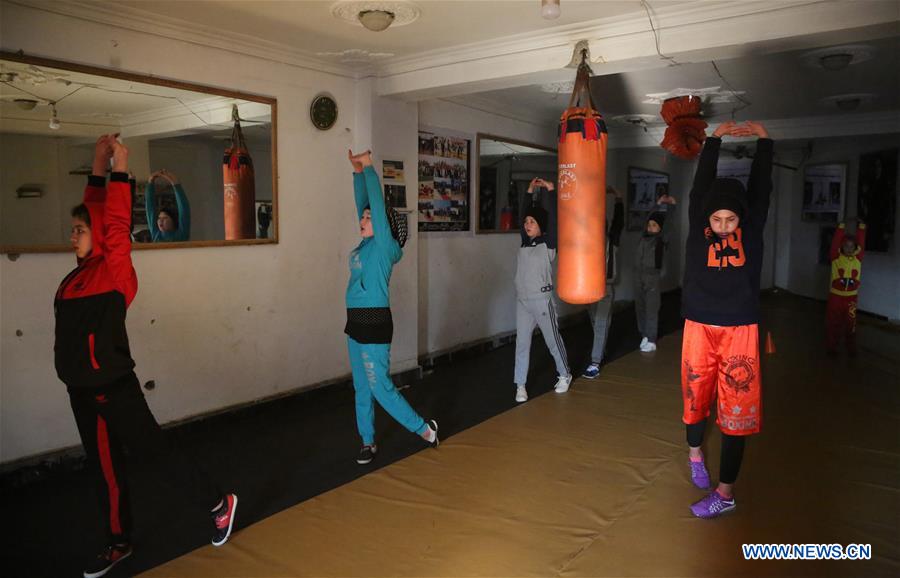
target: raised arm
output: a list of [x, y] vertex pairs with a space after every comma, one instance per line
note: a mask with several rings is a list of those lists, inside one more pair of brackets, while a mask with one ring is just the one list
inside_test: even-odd
[[541, 179], [536, 177], [531, 180], [525, 193], [518, 193], [519, 221], [519, 227], [521, 243], [522, 246], [528, 245], [530, 241], [526, 233], [524, 225], [524, 216], [527, 209], [531, 207], [534, 202], [534, 195], [540, 186]]
[[542, 197], [542, 204], [548, 215], [547, 224], [547, 231], [544, 233], [546, 241], [547, 247], [551, 249], [557, 249], [558, 237], [557, 197], [555, 193], [553, 184], [546, 181], [544, 181], [547, 191]]
[[177, 239], [185, 241], [190, 240], [191, 224], [190, 204], [186, 194], [179, 182], [173, 180], [173, 186], [175, 194], [178, 216], [178, 222]]
[[689, 199], [689, 219], [692, 226], [704, 220], [703, 210], [705, 202], [705, 196], [716, 177], [718, 160], [722, 135], [731, 134], [735, 124], [732, 120], [719, 125], [712, 135], [706, 139], [699, 159]]
[[352, 151], [348, 151], [348, 157], [354, 169], [353, 178], [354, 194], [357, 211], [357, 217], [361, 220], [363, 212], [368, 205], [368, 191], [367, 193], [365, 178], [363, 174], [363, 165], [360, 159], [361, 155], [354, 156]]
[[127, 171], [128, 148], [114, 140], [112, 144], [113, 156], [113, 165], [104, 208], [105, 246], [105, 255], [107, 266], [115, 281], [117, 288], [125, 297], [127, 306], [133, 300], [137, 287], [136, 275], [132, 264], [131, 253], [130, 223], [131, 215], [131, 197]]
[[382, 193], [381, 184], [377, 174], [373, 166], [369, 165], [364, 167], [363, 173], [365, 189], [366, 189], [372, 224], [375, 241], [381, 245], [389, 244], [394, 242], [387, 216], [384, 198]]
[[145, 204], [147, 223], [151, 236], [151, 240], [157, 240], [160, 234], [157, 223], [157, 210], [154, 180], [156, 172], [148, 180], [145, 190]]
[[842, 244], [845, 237], [845, 223], [841, 222], [838, 226], [833, 236], [829, 253], [829, 260], [832, 261], [839, 257]]
[[621, 233], [624, 227], [624, 206], [621, 193], [613, 187], [607, 186], [607, 192], [615, 196], [613, 216], [608, 234], [608, 238], [610, 246], [618, 247], [620, 241]]
[[866, 229], [866, 225], [863, 221], [859, 221], [858, 224], [856, 234], [856, 242], [858, 247], [857, 258], [861, 260], [863, 258], [865, 251]]
[[774, 143], [770, 138], [764, 126], [759, 123], [749, 121], [735, 128], [733, 133], [737, 136], [759, 136], [748, 182], [748, 206], [754, 225], [760, 229], [764, 227], [767, 217], [773, 184], [771, 175], [772, 171], [774, 151]]

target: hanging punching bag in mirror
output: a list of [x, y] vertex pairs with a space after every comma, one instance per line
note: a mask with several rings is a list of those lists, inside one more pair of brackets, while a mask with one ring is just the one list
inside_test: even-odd
[[231, 145], [225, 152], [223, 162], [224, 192], [224, 220], [226, 240], [255, 239], [255, 178], [252, 160], [248, 151], [240, 125], [237, 107], [233, 106], [233, 125]]
[[584, 56], [568, 107], [562, 115], [559, 128], [558, 215], [558, 293], [561, 299], [572, 304], [586, 304], [600, 301], [606, 294], [606, 218], [605, 214], [606, 162], [608, 134], [604, 121], [594, 106], [589, 85], [591, 71]]

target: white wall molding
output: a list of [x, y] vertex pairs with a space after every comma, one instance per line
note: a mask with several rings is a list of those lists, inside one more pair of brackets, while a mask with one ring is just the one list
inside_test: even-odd
[[[577, 40], [589, 40], [596, 74], [608, 74], [665, 66], [666, 62], [659, 58], [645, 12], [552, 29], [541, 34], [528, 34], [423, 53], [413, 57], [391, 59], [379, 68], [378, 94], [419, 100], [438, 98], [488, 90], [571, 79], [573, 71], [566, 68]], [[755, 51], [766, 52], [765, 43], [774, 43], [782, 50], [806, 48], [809, 41], [802, 38], [854, 28], [880, 26], [900, 20], [895, 2], [877, 0], [864, 3], [845, 2], [764, 0], [757, 2], [698, 2], [661, 8], [655, 11], [654, 22], [661, 34], [661, 51], [684, 62], [709, 60], [713, 52], [716, 58], [732, 58]]]
[[318, 58], [313, 55], [286, 45], [250, 35], [226, 31], [148, 12], [139, 8], [113, 3], [104, 4], [83, 2], [79, 0], [3, 0], [9, 3], [83, 20], [218, 49], [248, 56], [253, 56], [310, 70], [356, 79], [361, 73], [358, 68], [341, 65]]
[[[497, 39], [385, 59], [363, 67], [338, 64], [278, 42], [159, 15], [135, 7], [70, 0], [4, 0], [12, 4], [214, 48], [350, 78], [378, 75], [377, 93], [382, 96], [399, 96], [409, 100], [422, 100], [514, 86], [571, 79], [571, 70], [565, 69], [577, 40], [589, 39], [597, 73], [608, 74], [665, 65], [657, 56], [650, 26], [643, 11], [548, 29], [539, 33], [518, 34]], [[897, 22], [900, 18], [894, 0], [871, 0], [863, 3], [820, 0], [763, 0], [751, 2], [697, 1], [654, 9], [654, 21], [660, 33], [662, 51], [690, 62], [709, 58], [705, 51], [716, 50], [719, 58], [746, 54], [753, 45], [778, 40], [781, 50], [799, 47], [797, 37]]]

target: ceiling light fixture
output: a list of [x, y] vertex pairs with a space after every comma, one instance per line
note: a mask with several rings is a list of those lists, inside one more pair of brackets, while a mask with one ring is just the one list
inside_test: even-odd
[[876, 55], [877, 49], [870, 45], [842, 45], [819, 49], [804, 53], [799, 57], [806, 66], [832, 71], [839, 71], [871, 59]]
[[843, 111], [849, 111], [856, 110], [860, 105], [862, 101], [860, 97], [851, 97], [847, 98], [842, 98], [835, 101], [837, 108]]
[[34, 109], [37, 105], [38, 101], [31, 99], [15, 99], [13, 102], [19, 109], [29, 111]]
[[876, 99], [876, 95], [871, 93], [850, 93], [846, 94], [834, 95], [819, 100], [823, 106], [833, 106], [843, 112], [850, 112], [873, 103]]
[[835, 54], [831, 54], [820, 57], [820, 63], [823, 68], [830, 71], [834, 71], [841, 70], [848, 67], [852, 62], [854, 58], [853, 54], [843, 53], [839, 53]]
[[395, 18], [395, 14], [389, 11], [383, 10], [363, 10], [358, 15], [360, 23], [369, 30], [379, 32], [388, 28], [393, 22]]
[[396, 28], [400, 26], [408, 25], [419, 19], [420, 11], [416, 4], [407, 0], [343, 0], [332, 5], [331, 12], [334, 17], [350, 24], [361, 26], [373, 31], [382, 31], [390, 27]]
[[560, 15], [560, 0], [542, 0], [541, 5], [541, 14], [544, 19], [551, 20], [557, 19]]
[[56, 108], [55, 103], [50, 103], [50, 108], [51, 114], [48, 126], [53, 130], [60, 130], [60, 121], [59, 121]]

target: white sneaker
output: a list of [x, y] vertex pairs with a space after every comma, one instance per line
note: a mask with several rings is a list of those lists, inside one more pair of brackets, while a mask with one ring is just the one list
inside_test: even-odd
[[658, 349], [655, 343], [647, 341], [645, 344], [641, 345], [640, 350], [642, 352], [647, 353], [654, 352]]
[[527, 392], [525, 386], [517, 386], [516, 394], [515, 398], [516, 402], [521, 403], [527, 401], [528, 397]]
[[566, 393], [569, 389], [571, 382], [573, 378], [571, 374], [567, 376], [559, 376], [556, 384], [554, 388], [556, 393]]
[[648, 338], [644, 337], [640, 343], [639, 348], [643, 351], [644, 348], [649, 342]]

